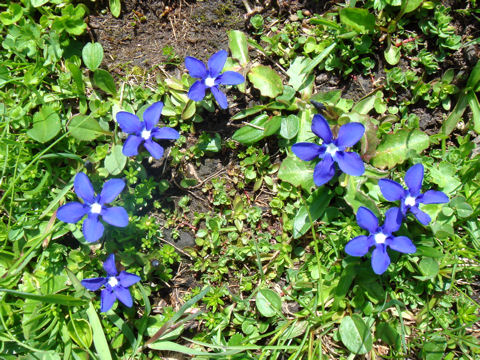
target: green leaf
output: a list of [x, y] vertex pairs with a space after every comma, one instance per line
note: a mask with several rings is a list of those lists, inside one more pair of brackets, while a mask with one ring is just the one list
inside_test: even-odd
[[248, 64], [250, 60], [248, 53], [247, 39], [244, 33], [238, 30], [230, 30], [228, 33], [229, 45], [233, 58], [238, 60], [241, 65], [244, 66]]
[[334, 42], [326, 48], [318, 55], [313, 59], [310, 62], [302, 71], [303, 73], [308, 74], [314, 70], [330, 53], [337, 45], [337, 44], [338, 43]]
[[283, 118], [280, 116], [275, 116], [271, 118], [264, 124], [264, 136], [270, 136], [274, 134], [280, 129]]
[[449, 206], [455, 209], [459, 218], [466, 218], [470, 216], [473, 212], [473, 209], [463, 196], [456, 196], [458, 197], [454, 197], [449, 203]]
[[387, 63], [393, 66], [397, 64], [400, 60], [400, 48], [396, 46], [390, 41], [389, 41], [387, 47], [384, 52], [384, 56]]
[[340, 10], [340, 22], [351, 28], [357, 32], [361, 34], [365, 34], [373, 31], [375, 27], [375, 16], [365, 9], [348, 7]]
[[99, 136], [103, 134], [108, 134], [108, 132], [105, 132], [100, 126], [97, 120], [91, 116], [83, 115], [75, 115], [71, 120], [69, 126], [69, 130], [71, 135], [77, 139], [81, 141], [91, 141], [95, 139]]
[[355, 213], [356, 213], [359, 207], [362, 206], [369, 208], [376, 216], [380, 215], [376, 202], [370, 197], [362, 190], [362, 186], [366, 179], [362, 177], [351, 176], [347, 176], [346, 192], [344, 196], [344, 200], [350, 205]]
[[109, 7], [111, 12], [114, 17], [118, 18], [120, 14], [121, 10], [121, 4], [120, 0], [109, 0]]
[[479, 134], [480, 134], [480, 105], [476, 95], [473, 91], [470, 91], [467, 96], [469, 105], [471, 110], [472, 110], [472, 115], [473, 127], [475, 131]]
[[457, 103], [452, 111], [447, 118], [442, 124], [442, 132], [444, 135], [448, 135], [454, 130], [458, 123], [462, 118], [463, 114], [467, 108], [468, 102], [468, 93], [460, 93], [458, 97]]
[[92, 330], [88, 322], [84, 319], [71, 319], [67, 324], [67, 329], [70, 336], [79, 346], [87, 349], [91, 347], [92, 341]]
[[403, 10], [404, 14], [405, 13], [413, 12], [415, 10], [422, 4], [423, 0], [407, 0], [406, 3], [405, 7]]
[[444, 336], [439, 335], [435, 335], [423, 343], [425, 344], [422, 349], [422, 359], [427, 360], [442, 360], [444, 357], [444, 352], [447, 346], [447, 342]]
[[30, 0], [30, 2], [32, 5], [32, 6], [36, 8], [41, 6], [49, 2], [49, 0]]
[[79, 306], [85, 304], [85, 300], [78, 298], [66, 295], [58, 294], [50, 294], [46, 295], [36, 294], [18, 291], [7, 289], [0, 289], [0, 292], [4, 292], [18, 297], [39, 301], [45, 303], [56, 304], [60, 305], [73, 306]]
[[251, 69], [248, 74], [248, 78], [255, 88], [256, 88], [260, 91], [262, 96], [265, 96], [273, 98], [281, 94], [283, 90], [283, 86], [281, 77], [269, 66], [260, 65]]
[[95, 309], [92, 303], [89, 303], [89, 306], [86, 312], [89, 319], [89, 322], [92, 328], [93, 332], [93, 342], [98, 356], [100, 360], [112, 360], [112, 358], [105, 335], [102, 325], [99, 319]]
[[365, 354], [371, 350], [372, 346], [372, 337], [369, 329], [361, 317], [355, 314], [353, 315], [344, 317], [341, 322], [339, 328], [339, 332], [342, 343], [346, 346], [348, 350], [355, 354]]
[[297, 92], [301, 88], [303, 83], [307, 80], [308, 74], [303, 72], [307, 66], [310, 62], [310, 59], [302, 56], [298, 56], [291, 64], [288, 70], [287, 69], [287, 74], [289, 78], [288, 84], [291, 85]]
[[240, 111], [231, 118], [231, 120], [239, 120], [258, 113], [265, 109], [265, 105], [256, 105], [250, 108], [240, 110]]
[[110, 154], [106, 156], [104, 161], [104, 165], [109, 174], [114, 175], [119, 175], [124, 168], [126, 164], [127, 158], [122, 152], [122, 145], [114, 145]]
[[94, 71], [98, 68], [101, 63], [103, 59], [104, 53], [102, 45], [99, 43], [87, 43], [82, 50], [82, 57], [83, 61], [89, 70]]
[[267, 114], [262, 114], [257, 116], [254, 120], [250, 122], [251, 126], [247, 124], [238, 130], [233, 134], [232, 139], [239, 142], [243, 144], [252, 144], [264, 138], [264, 129], [263, 127], [269, 118]]
[[414, 150], [417, 154], [428, 148], [429, 144], [429, 136], [417, 129], [412, 131], [404, 129], [392, 134], [387, 134], [382, 142], [378, 147], [372, 162], [373, 166], [381, 168], [393, 168], [395, 165], [403, 163], [409, 156], [409, 151]]
[[0, 20], [3, 24], [7, 26], [15, 23], [21, 19], [23, 15], [23, 9], [19, 4], [15, 3], [10, 3], [7, 10], [1, 13], [0, 14]]
[[28, 130], [27, 133], [28, 136], [38, 142], [43, 143], [47, 142], [55, 137], [59, 132], [61, 128], [60, 118], [56, 110], [47, 105], [42, 107], [39, 111], [34, 114], [33, 119], [33, 125], [32, 129]]
[[286, 139], [290, 140], [294, 138], [297, 134], [299, 130], [299, 122], [300, 120], [296, 115], [292, 114], [287, 117], [282, 118], [280, 131], [280, 135]]
[[93, 72], [95, 73], [94, 74], [93, 79], [96, 86], [98, 87], [102, 90], [111, 95], [116, 95], [116, 91], [117, 93], [115, 82], [112, 76], [108, 71], [102, 69], [98, 69]]
[[419, 266], [420, 272], [424, 275], [422, 276], [415, 276], [413, 277], [419, 280], [424, 281], [432, 279], [438, 275], [439, 271], [439, 267], [438, 263], [435, 259], [427, 257], [421, 260], [418, 266]]
[[400, 336], [396, 330], [389, 324], [385, 322], [382, 322], [376, 325], [376, 337], [379, 338], [388, 345], [394, 348], [395, 349], [399, 349], [401, 345], [401, 340]]
[[287, 182], [295, 186], [300, 186], [308, 192], [314, 185], [313, 176], [313, 172], [314, 162], [309, 162], [303, 161], [294, 155], [290, 153], [283, 161], [279, 169], [278, 176], [279, 179]]
[[330, 190], [324, 187], [320, 187], [313, 192], [306, 200], [308, 208], [304, 205], [299, 208], [295, 216], [293, 226], [293, 238], [296, 239], [300, 238], [303, 235], [310, 229], [312, 225], [311, 221], [315, 221], [321, 217], [324, 213], [330, 202], [333, 196]]
[[169, 351], [176, 352], [193, 356], [206, 356], [207, 358], [216, 357], [222, 357], [229, 356], [237, 354], [246, 350], [242, 349], [229, 350], [220, 352], [206, 352], [199, 350], [194, 349], [181, 345], [175, 343], [170, 341], [161, 341], [148, 345], [148, 347], [155, 350], [164, 351]]
[[268, 289], [262, 289], [258, 291], [256, 298], [256, 306], [261, 315], [265, 317], [272, 317], [276, 315], [281, 312], [281, 304], [282, 304], [280, 296], [272, 290]]
[[469, 76], [466, 87], [467, 91], [473, 90], [474, 92], [478, 91], [478, 87], [480, 86], [480, 60], [478, 60], [472, 71]]

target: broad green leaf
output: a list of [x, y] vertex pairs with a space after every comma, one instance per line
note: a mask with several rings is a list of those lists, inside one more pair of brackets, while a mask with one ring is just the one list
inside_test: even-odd
[[296, 115], [292, 114], [287, 117], [282, 118], [280, 131], [280, 135], [286, 139], [290, 140], [294, 138], [297, 134], [299, 130], [299, 122], [300, 120]]
[[21, 19], [23, 15], [23, 9], [19, 4], [15, 3], [10, 3], [7, 10], [0, 13], [0, 20], [3, 24], [7, 26], [15, 23]]
[[302, 56], [298, 56], [291, 64], [288, 70], [287, 69], [287, 74], [289, 78], [288, 84], [292, 86], [297, 92], [306, 80], [309, 74], [303, 72], [304, 70], [310, 62], [310, 59]]
[[470, 91], [467, 96], [468, 99], [468, 103], [472, 112], [473, 129], [478, 133], [476, 134], [480, 134], [480, 105], [478, 99], [476, 95], [473, 91]]
[[27, 135], [31, 138], [41, 143], [47, 142], [55, 137], [59, 132], [61, 128], [60, 118], [56, 110], [47, 105], [42, 107], [39, 111], [34, 114], [33, 119], [33, 128], [27, 131]]
[[421, 272], [423, 276], [415, 276], [413, 277], [417, 279], [423, 281], [432, 279], [438, 275], [439, 271], [439, 267], [438, 263], [435, 259], [428, 257], [426, 257], [420, 261], [419, 265], [420, 272]]
[[308, 208], [304, 205], [299, 208], [296, 215], [295, 215], [293, 227], [293, 235], [294, 239], [298, 239], [303, 235], [310, 229], [312, 225], [311, 221], [315, 222], [318, 219], [323, 215], [331, 200], [333, 196], [330, 190], [324, 187], [320, 187], [313, 192], [307, 199], [306, 201]]
[[348, 7], [340, 10], [340, 21], [344, 24], [357, 32], [361, 34], [365, 34], [373, 31], [375, 27], [375, 16], [365, 9]]
[[71, 319], [67, 324], [67, 329], [70, 336], [80, 347], [85, 348], [90, 348], [92, 341], [92, 330], [88, 322], [84, 319]]
[[367, 114], [373, 109], [375, 104], [376, 94], [372, 94], [372, 95], [366, 97], [361, 100], [355, 104], [352, 109], [352, 112], [356, 112], [360, 114], [366, 115]]
[[403, 163], [409, 156], [409, 152], [412, 150], [419, 153], [428, 148], [429, 144], [429, 136], [419, 130], [410, 131], [405, 129], [402, 129], [393, 134], [387, 134], [382, 142], [378, 147], [375, 155], [372, 160], [372, 164], [376, 167], [383, 168], [393, 168], [395, 165]]
[[346, 346], [348, 350], [355, 354], [365, 354], [371, 350], [372, 346], [372, 338], [370, 330], [361, 317], [354, 313], [351, 317], [349, 316], [344, 317], [341, 322], [339, 328], [339, 332], [342, 343]]
[[69, 130], [71, 135], [77, 139], [81, 141], [91, 141], [95, 139], [99, 136], [103, 134], [108, 134], [100, 126], [97, 120], [91, 116], [83, 115], [75, 115], [71, 120], [69, 126]]
[[313, 171], [314, 163], [301, 160], [293, 154], [289, 154], [283, 161], [279, 169], [278, 176], [279, 179], [287, 182], [295, 186], [300, 186], [308, 192], [314, 184], [313, 177]]
[[248, 78], [255, 88], [256, 88], [260, 91], [262, 96], [265, 96], [273, 98], [281, 94], [283, 90], [283, 86], [281, 77], [269, 66], [260, 65], [251, 69], [248, 74]]
[[263, 127], [269, 118], [267, 114], [261, 114], [255, 118], [251, 123], [250, 121], [251, 126], [247, 124], [238, 130], [233, 134], [232, 139], [239, 142], [243, 144], [252, 144], [264, 138], [264, 129]]
[[425, 341], [422, 350], [422, 359], [427, 360], [440, 360], [444, 359], [444, 352], [447, 346], [447, 342], [444, 336], [439, 335], [435, 335]]
[[375, 215], [379, 216], [380, 214], [375, 201], [370, 197], [362, 191], [362, 186], [365, 181], [364, 177], [349, 176], [345, 176], [348, 182], [346, 185], [346, 192], [344, 196], [344, 200], [350, 205], [355, 213], [356, 213], [359, 207], [362, 206], [369, 208]]
[[281, 304], [282, 304], [280, 296], [272, 290], [268, 289], [262, 289], [258, 291], [256, 298], [256, 306], [261, 315], [265, 317], [273, 317], [281, 312]]
[[397, 64], [400, 60], [400, 48], [396, 46], [390, 41], [389, 41], [387, 47], [384, 52], [384, 56], [387, 63], [393, 66]]
[[93, 79], [96, 86], [98, 87], [102, 90], [111, 95], [116, 95], [116, 91], [117, 93], [115, 82], [112, 76], [108, 71], [102, 69], [98, 69], [93, 72], [95, 73], [94, 74]]
[[33, 7], [39, 7], [49, 2], [49, 0], [30, 0], [30, 4], [31, 3]]
[[407, 13], [411, 12], [415, 10], [421, 5], [424, 0], [406, 0], [406, 4], [404, 9], [403, 10], [404, 13]]
[[83, 61], [89, 70], [94, 71], [99, 67], [103, 59], [104, 53], [102, 45], [99, 43], [87, 43], [82, 50], [82, 57]]
[[265, 105], [256, 105], [250, 108], [240, 110], [240, 111], [231, 118], [231, 120], [239, 120], [258, 113], [265, 109]]
[[267, 136], [273, 135], [275, 133], [280, 129], [282, 122], [283, 118], [280, 116], [275, 116], [271, 118], [264, 124], [264, 135]]
[[4, 292], [13, 295], [17, 297], [34, 300], [46, 303], [62, 305], [71, 306], [79, 306], [85, 304], [85, 300], [78, 298], [66, 295], [58, 294], [51, 294], [43, 295], [24, 292], [7, 289], [0, 289], [0, 292]]
[[466, 218], [470, 216], [473, 212], [473, 209], [463, 196], [457, 196], [450, 200], [449, 205], [451, 207], [455, 209], [459, 218]]
[[462, 118], [463, 114], [467, 108], [468, 102], [468, 93], [460, 93], [457, 99], [458, 99], [457, 103], [452, 111], [447, 118], [442, 124], [442, 134], [448, 135], [456, 128], [457, 124]]
[[121, 1], [119, 0], [109, 0], [109, 7], [111, 12], [114, 17], [118, 18], [120, 14], [121, 10]]
[[233, 58], [238, 60], [241, 65], [244, 66], [248, 64], [250, 60], [248, 53], [247, 39], [244, 33], [238, 30], [230, 30], [228, 33], [229, 45]]
[[380, 339], [388, 345], [394, 348], [395, 349], [399, 349], [401, 345], [401, 340], [400, 336], [393, 326], [385, 322], [380, 322], [380, 323], [376, 325], [376, 337]]
[[89, 304], [87, 311], [87, 315], [89, 319], [89, 322], [92, 328], [93, 332], [93, 342], [98, 356], [100, 360], [112, 360], [112, 358], [105, 335], [102, 325], [99, 319], [96, 311], [92, 303]]
[[480, 85], [480, 60], [478, 60], [467, 80], [466, 90], [470, 90], [477, 91]]
[[303, 73], [308, 74], [314, 70], [330, 53], [336, 46], [337, 45], [334, 41], [333, 43], [323, 50], [322, 51], [322, 52], [309, 62], [309, 63], [302, 71]]
[[104, 163], [105, 169], [112, 175], [117, 175], [121, 173], [126, 164], [127, 158], [122, 152], [122, 145], [114, 145], [112, 149], [110, 154], [106, 156]]

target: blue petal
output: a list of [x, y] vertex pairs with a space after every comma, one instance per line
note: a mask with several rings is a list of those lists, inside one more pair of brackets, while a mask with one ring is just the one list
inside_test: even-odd
[[79, 221], [84, 215], [88, 213], [88, 207], [78, 202], [70, 202], [60, 207], [57, 211], [56, 215], [58, 219], [66, 223], [75, 223]]
[[301, 142], [302, 143], [297, 143], [293, 145], [292, 145], [291, 149], [294, 154], [300, 159], [305, 161], [309, 161], [313, 160], [319, 156], [321, 152], [322, 146], [313, 143]]
[[379, 275], [383, 274], [387, 269], [390, 264], [390, 259], [388, 254], [386, 251], [386, 245], [382, 244], [376, 247], [372, 252], [371, 265], [374, 272]]
[[113, 253], [109, 255], [103, 264], [103, 267], [109, 277], [114, 276], [116, 276], [118, 273], [116, 267], [115, 260], [115, 256]]
[[125, 306], [130, 307], [132, 307], [133, 303], [133, 301], [131, 296], [130, 291], [122, 286], [116, 286], [113, 290], [118, 300], [122, 302]]
[[326, 155], [322, 161], [321, 161], [315, 166], [313, 175], [315, 186], [321, 186], [331, 180], [335, 173], [335, 168], [333, 160], [330, 155]]
[[134, 274], [123, 271], [121, 271], [117, 278], [119, 282], [122, 287], [127, 288], [136, 283], [140, 281], [141, 279], [140, 277]]
[[401, 199], [406, 195], [404, 189], [400, 184], [395, 181], [388, 179], [379, 179], [378, 184], [382, 193], [386, 200], [391, 201], [396, 201]]
[[125, 184], [124, 180], [120, 179], [112, 179], [107, 181], [104, 185], [99, 198], [99, 203], [102, 205], [107, 204], [111, 202], [121, 193], [125, 186]]
[[122, 207], [111, 207], [109, 208], [105, 208], [102, 213], [102, 219], [109, 224], [114, 226], [121, 227], [125, 227], [127, 226], [129, 221], [128, 214], [124, 208]]
[[139, 132], [142, 130], [142, 126], [140, 121], [138, 117], [135, 115], [131, 113], [123, 111], [121, 111], [116, 114], [116, 120], [123, 132], [131, 134], [134, 134]]
[[194, 83], [190, 88], [188, 94], [188, 98], [194, 101], [201, 101], [205, 96], [206, 85], [200, 80]]
[[415, 197], [419, 195], [421, 189], [424, 173], [424, 169], [423, 165], [420, 163], [409, 168], [409, 169], [406, 173], [405, 178], [405, 182], [408, 187], [409, 190], [411, 195]]
[[92, 204], [95, 200], [95, 195], [93, 187], [87, 175], [81, 172], [76, 175], [74, 180], [74, 184], [75, 194], [83, 200], [88, 204]]
[[83, 223], [83, 232], [86, 242], [95, 242], [99, 240], [102, 236], [104, 231], [104, 227], [102, 223], [98, 220], [98, 215], [91, 214], [90, 213]]
[[242, 83], [246, 80], [245, 79], [240, 73], [233, 71], [226, 71], [217, 77], [215, 81], [216, 84], [229, 85], [237, 85]]
[[385, 221], [383, 227], [383, 233], [389, 235], [393, 233], [394, 232], [398, 231], [401, 225], [403, 217], [401, 212], [399, 208], [398, 207], [394, 207], [389, 209], [388, 209], [385, 215]]
[[371, 237], [363, 235], [361, 235], [354, 238], [347, 243], [345, 247], [345, 252], [350, 255], [359, 257], [363, 256], [368, 252], [369, 248], [372, 244], [371, 239]]
[[316, 114], [313, 118], [311, 128], [313, 133], [322, 139], [327, 144], [332, 142], [332, 138], [333, 136], [329, 125], [326, 119], [320, 114]]
[[418, 206], [414, 206], [410, 208], [410, 210], [421, 224], [426, 225], [428, 225], [429, 224], [431, 220], [430, 216], [418, 208]]
[[370, 233], [374, 233], [377, 231], [378, 227], [378, 220], [374, 213], [372, 211], [365, 207], [361, 206], [360, 208], [359, 206], [356, 216], [357, 222], [360, 227], [364, 229], [369, 231]]
[[163, 107], [164, 106], [163, 102], [156, 102], [150, 106], [144, 111], [143, 116], [143, 122], [144, 120], [146, 130], [147, 130], [151, 131], [159, 121]]
[[215, 78], [220, 74], [223, 69], [224, 66], [228, 56], [228, 54], [225, 50], [221, 50], [216, 53], [212, 55], [208, 61], [208, 65], [209, 73], [210, 77]]
[[392, 249], [399, 252], [404, 253], [414, 253], [416, 252], [416, 248], [415, 246], [409, 238], [405, 236], [397, 236], [399, 237], [395, 237], [390, 241], [386, 244]]
[[440, 191], [429, 190], [426, 192], [418, 198], [417, 199], [420, 203], [427, 204], [434, 204], [447, 203], [449, 200], [448, 196], [444, 193]]
[[138, 153], [138, 149], [140, 145], [144, 140], [142, 137], [135, 135], [130, 135], [125, 142], [123, 146], [122, 153], [126, 156], [136, 156]]
[[334, 156], [334, 159], [338, 164], [340, 168], [344, 173], [355, 176], [361, 176], [365, 171], [364, 163], [358, 153], [352, 152], [337, 151]]
[[205, 66], [202, 61], [199, 60], [193, 57], [189, 56], [185, 58], [185, 65], [189, 72], [191, 77], [196, 78], [203, 78], [207, 77], [207, 71]]
[[145, 147], [155, 159], [159, 159], [163, 156], [164, 150], [162, 146], [151, 140], [147, 140], [144, 144]]
[[222, 109], [227, 109], [228, 105], [227, 98], [225, 94], [221, 91], [219, 90], [218, 86], [214, 86], [210, 88], [210, 89], [217, 102]]
[[85, 288], [91, 291], [95, 291], [97, 290], [103, 285], [107, 283], [107, 279], [103, 277], [97, 277], [99, 278], [94, 278], [86, 279], [82, 280], [81, 283]]
[[106, 312], [111, 309], [113, 305], [116, 300], [116, 296], [114, 292], [111, 290], [106, 288], [101, 291], [101, 312]]
[[156, 129], [152, 132], [152, 136], [156, 139], [174, 140], [178, 139], [180, 135], [178, 131], [172, 128], [168, 127], [164, 127], [162, 128]]
[[351, 122], [353, 123], [348, 123], [340, 127], [337, 139], [337, 146], [342, 149], [355, 145], [362, 137], [365, 131], [365, 127], [360, 123], [356, 122]]

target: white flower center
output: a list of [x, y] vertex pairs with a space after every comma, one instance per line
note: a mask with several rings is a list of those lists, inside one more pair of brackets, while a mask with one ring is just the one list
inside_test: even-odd
[[148, 130], [144, 129], [141, 133], [141, 137], [146, 140], [148, 140], [150, 138], [151, 132], [152, 131]]
[[102, 207], [99, 203], [95, 203], [91, 205], [90, 209], [91, 213], [96, 214], [100, 214], [102, 209]]
[[215, 84], [215, 78], [207, 77], [205, 80], [205, 85], [208, 87], [213, 87]]
[[404, 203], [407, 206], [414, 206], [416, 203], [416, 198], [409, 195], [405, 198]]
[[338, 151], [338, 147], [333, 143], [331, 143], [326, 146], [326, 153], [330, 154], [331, 156], [336, 155], [334, 154]]
[[384, 234], [382, 233], [378, 233], [374, 235], [374, 239], [377, 244], [383, 244], [387, 238], [388, 237]]
[[108, 284], [112, 287], [116, 286], [118, 283], [118, 281], [116, 277], [112, 276], [113, 277], [109, 277], [108, 282]]

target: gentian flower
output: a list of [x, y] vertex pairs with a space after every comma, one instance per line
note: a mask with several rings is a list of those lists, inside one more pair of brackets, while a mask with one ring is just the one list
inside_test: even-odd
[[163, 107], [163, 102], [155, 102], [144, 111], [143, 116], [143, 121], [140, 121], [136, 115], [125, 111], [121, 111], [116, 114], [116, 119], [123, 132], [130, 134], [124, 144], [122, 151], [125, 156], [133, 156], [137, 155], [139, 146], [143, 143], [145, 147], [155, 159], [160, 159], [164, 152], [164, 148], [151, 139], [160, 139], [175, 140], [179, 138], [179, 134], [175, 129], [168, 127], [159, 128], [155, 127], [160, 118]]
[[103, 265], [103, 267], [107, 274], [107, 277], [102, 277], [86, 279], [82, 280], [81, 283], [85, 288], [91, 291], [95, 291], [105, 284], [105, 288], [101, 292], [101, 312], [106, 312], [111, 309], [114, 303], [117, 299], [128, 307], [132, 307], [133, 301], [128, 287], [138, 282], [141, 278], [134, 274], [122, 271], [118, 274], [115, 264], [115, 259], [114, 254], [110, 254], [107, 258]]
[[365, 171], [363, 161], [357, 153], [344, 151], [346, 148], [354, 145], [360, 140], [364, 133], [365, 129], [361, 123], [355, 122], [348, 123], [340, 127], [337, 139], [334, 139], [327, 120], [321, 114], [317, 114], [313, 117], [311, 129], [313, 133], [323, 140], [323, 144], [319, 145], [314, 143], [302, 142], [292, 145], [292, 152], [303, 161], [310, 161], [318, 158], [322, 159], [315, 167], [313, 177], [316, 185], [320, 186], [331, 180], [335, 173], [335, 161], [344, 173], [351, 175], [358, 176], [362, 175]]
[[403, 186], [395, 181], [388, 179], [383, 179], [379, 180], [378, 184], [384, 197], [389, 201], [395, 201], [400, 200], [400, 209], [403, 216], [405, 216], [409, 210], [416, 217], [418, 221], [424, 225], [427, 225], [431, 220], [430, 216], [424, 212], [419, 208], [419, 204], [433, 204], [446, 203], [450, 200], [447, 195], [440, 191], [428, 190], [424, 194], [420, 193], [424, 174], [424, 166], [420, 163], [410, 167], [407, 171], [404, 180], [409, 190], [404, 189]]
[[362, 228], [370, 232], [369, 236], [363, 235], [357, 236], [348, 242], [345, 248], [346, 253], [350, 255], [359, 257], [363, 256], [368, 252], [370, 247], [376, 246], [372, 253], [371, 264], [373, 271], [377, 274], [383, 274], [387, 269], [390, 263], [390, 259], [387, 251], [387, 247], [399, 252], [406, 253], [414, 253], [416, 248], [408, 237], [404, 236], [393, 236], [392, 233], [398, 231], [401, 225], [402, 217], [399, 208], [391, 208], [386, 212], [384, 225], [380, 227], [378, 220], [371, 210], [364, 207], [359, 207], [356, 217], [358, 225]]
[[125, 182], [121, 179], [111, 179], [105, 183], [100, 195], [95, 195], [93, 187], [89, 179], [86, 174], [79, 172], [74, 179], [74, 188], [75, 192], [85, 203], [75, 202], [70, 202], [60, 207], [57, 211], [57, 218], [62, 221], [68, 223], [76, 223], [86, 215], [87, 217], [83, 223], [83, 233], [87, 242], [94, 242], [98, 240], [102, 237], [105, 228], [99, 219], [101, 217], [106, 222], [111, 225], [119, 227], [123, 227], [127, 226], [129, 221], [127, 211], [122, 207], [107, 207], [104, 205], [111, 202], [118, 196], [125, 186]]
[[208, 70], [205, 66], [203, 62], [193, 57], [185, 57], [185, 65], [190, 74], [193, 78], [201, 78], [197, 81], [189, 88], [188, 97], [194, 101], [200, 101], [204, 98], [206, 89], [209, 89], [222, 109], [226, 109], [228, 106], [226, 95], [219, 90], [219, 85], [237, 85], [242, 83], [246, 80], [240, 73], [233, 71], [227, 71], [221, 74], [228, 55], [225, 50], [221, 50], [209, 57], [208, 64]]

